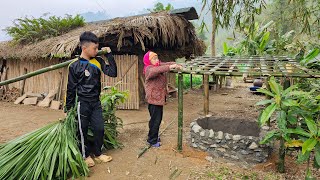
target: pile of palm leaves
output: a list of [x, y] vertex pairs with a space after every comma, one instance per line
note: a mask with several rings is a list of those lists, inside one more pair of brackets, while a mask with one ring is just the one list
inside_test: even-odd
[[80, 176], [87, 176], [89, 171], [78, 148], [78, 143], [76, 137], [77, 124], [75, 122], [75, 111], [74, 109], [70, 111], [65, 119], [49, 125], [1, 145], [0, 146], [0, 179], [66, 179], [70, 177], [76, 178]]
[[[78, 143], [76, 135], [77, 129], [76, 111], [75, 108], [70, 111], [65, 119], [51, 124], [8, 142], [0, 145], [0, 179], [66, 179], [70, 177], [75, 178], [88, 175], [89, 169], [85, 163], [78, 147]], [[117, 129], [122, 126], [122, 120], [115, 115], [116, 107], [119, 103], [124, 102], [128, 96], [127, 92], [119, 92], [116, 87], [111, 87], [110, 92], [103, 94], [101, 100], [103, 108], [103, 116], [105, 120], [105, 129], [104, 148], [108, 149], [121, 147], [121, 143], [117, 141], [118, 132]], [[89, 131], [89, 136], [92, 136], [92, 131]]]
[[43, 17], [37, 18], [30, 18], [26, 17], [24, 18], [14, 20], [14, 26], [5, 28], [5, 32], [12, 37], [14, 41], [24, 44], [37, 42], [45, 39], [58, 36], [70, 31], [71, 30], [78, 27], [84, 26], [85, 22], [84, 18], [79, 15], [73, 17], [70, 15], [66, 15], [66, 17], [51, 16], [47, 18]]

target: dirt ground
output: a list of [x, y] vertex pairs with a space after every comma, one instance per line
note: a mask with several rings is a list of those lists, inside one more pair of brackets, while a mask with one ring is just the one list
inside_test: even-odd
[[[275, 172], [276, 162], [276, 156], [274, 153], [268, 162], [251, 167], [247, 166], [242, 163], [233, 162], [222, 159], [213, 159], [210, 161], [206, 160], [207, 153], [194, 149], [189, 146], [190, 127], [189, 126], [192, 121], [203, 114], [203, 98], [201, 90], [192, 90], [184, 93], [184, 144], [182, 153], [176, 152], [177, 140], [177, 99], [170, 99], [164, 109], [164, 116], [161, 130], [174, 119], [174, 123], [161, 135], [162, 146], [159, 148], [152, 148], [145, 153], [141, 158], [137, 159], [137, 155], [146, 145], [146, 139], [148, 128], [148, 116], [147, 106], [143, 105], [139, 110], [121, 110], [117, 111], [117, 115], [123, 119], [124, 126], [120, 134], [119, 139], [124, 145], [123, 149], [118, 149], [105, 152], [113, 157], [113, 161], [106, 164], [98, 164], [94, 167], [90, 169], [90, 176], [88, 179], [190, 179], [303, 179], [304, 167], [295, 165], [293, 160], [288, 159], [286, 164], [288, 173], [284, 174], [279, 174]], [[0, 102], [0, 143], [8, 141], [64, 117], [62, 110], [52, 110], [33, 106], [15, 105], [11, 103]], [[249, 92], [248, 88], [251, 84], [238, 83], [235, 88], [229, 89], [225, 88], [210, 92], [210, 114], [218, 118], [243, 119], [250, 121], [256, 121], [259, 111], [254, 104], [265, 97], [256, 95]]]

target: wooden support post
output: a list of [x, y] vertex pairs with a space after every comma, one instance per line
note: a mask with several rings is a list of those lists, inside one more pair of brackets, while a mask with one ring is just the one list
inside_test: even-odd
[[177, 146], [178, 151], [182, 151], [182, 147], [183, 131], [183, 75], [182, 73], [178, 73], [178, 148]]
[[205, 74], [207, 75], [204, 75], [204, 115], [208, 115], [209, 113], [209, 75]]
[[219, 86], [220, 90], [222, 88], [224, 76], [219, 76], [220, 81]]
[[[190, 72], [190, 89], [193, 89], [193, 85], [192, 78], [193, 80], [193, 76]], [[189, 69], [192, 70], [192, 67]]]
[[202, 86], [204, 89], [204, 75], [202, 75]]
[[63, 81], [64, 77], [63, 76], [63, 72], [59, 72], [61, 80], [60, 78], [60, 82], [58, 90], [58, 94], [55, 96], [57, 96], [56, 100], [59, 101], [61, 100], [62, 89], [63, 85]]
[[219, 85], [219, 76], [215, 76], [215, 83], [216, 81], [215, 88], [216, 86], [215, 91], [219, 90], [218, 89]]
[[190, 89], [193, 89], [192, 78], [193, 80], [193, 75], [191, 73], [190, 76]]
[[[22, 82], [21, 88], [20, 91], [20, 95], [21, 97], [24, 93], [25, 83], [26, 79], [25, 78]], [[24, 75], [27, 74], [27, 70], [28, 69], [24, 68]]]

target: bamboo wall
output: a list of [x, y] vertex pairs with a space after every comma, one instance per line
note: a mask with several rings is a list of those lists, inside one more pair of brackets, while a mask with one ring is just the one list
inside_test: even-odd
[[[111, 86], [118, 82], [122, 79], [122, 83], [117, 87], [122, 91], [129, 90], [129, 98], [127, 102], [119, 106], [120, 109], [139, 109], [139, 105], [138, 76], [138, 57], [133, 55], [114, 55], [115, 59], [117, 63], [118, 69], [118, 78], [111, 78], [107, 76], [103, 75], [102, 78], [102, 87]], [[67, 67], [52, 71], [42, 74], [26, 79], [25, 84], [24, 92], [31, 91], [35, 93], [48, 93], [49, 91], [59, 87], [62, 82], [62, 88], [60, 88], [61, 97], [60, 100], [64, 100], [66, 88], [67, 71]], [[31, 61], [9, 60], [7, 61], [7, 65], [8, 69], [7, 74], [8, 79], [10, 79], [24, 74], [25, 68], [26, 68], [28, 73], [54, 64], [60, 63], [59, 59], [46, 60], [40, 59], [42, 60]], [[22, 81], [21, 81], [10, 84], [9, 87], [10, 89], [14, 87], [20, 89], [21, 89], [22, 85]]]
[[138, 91], [139, 85], [138, 80], [139, 76], [138, 69], [138, 56], [132, 55], [114, 55], [117, 65], [118, 75], [116, 78], [112, 78], [107, 76], [103, 76], [102, 79], [102, 88], [106, 86], [112, 86], [120, 81], [119, 86], [117, 86], [120, 91], [124, 91], [128, 90], [129, 92], [129, 97], [126, 103], [122, 104], [117, 108], [122, 109], [139, 109], [140, 98], [139, 97], [139, 89]]
[[[31, 92], [38, 93], [48, 93], [49, 91], [59, 87], [61, 81], [65, 75], [66, 68], [62, 68], [64, 69], [60, 69], [52, 71], [29, 78], [25, 80], [25, 87], [24, 92], [33, 91]], [[24, 69], [26, 68], [28, 73], [54, 64], [60, 63], [60, 61], [56, 59], [51, 59], [53, 60], [45, 60], [27, 61], [13, 60], [9, 60], [7, 61], [7, 65], [8, 69], [7, 74], [8, 79], [10, 79], [24, 74]], [[19, 89], [21, 89], [22, 85], [22, 81], [18, 81], [20, 82], [16, 82], [9, 85], [9, 88], [15, 87]], [[62, 75], [62, 77], [60, 73], [64, 73]]]

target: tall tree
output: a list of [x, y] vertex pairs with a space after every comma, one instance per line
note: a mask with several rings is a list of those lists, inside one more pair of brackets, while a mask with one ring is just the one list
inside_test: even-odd
[[235, 23], [238, 27], [242, 28], [244, 24], [249, 24], [250, 28], [254, 28], [255, 16], [256, 14], [260, 14], [262, 9], [265, 8], [265, 4], [266, 4], [264, 0], [210, 0], [212, 1], [206, 0], [202, 0], [202, 11], [204, 11], [205, 7], [208, 6], [212, 16], [212, 30], [211, 49], [211, 53], [213, 57], [216, 54], [215, 49], [215, 40], [216, 32], [218, 27], [226, 28], [230, 27], [232, 23]]

